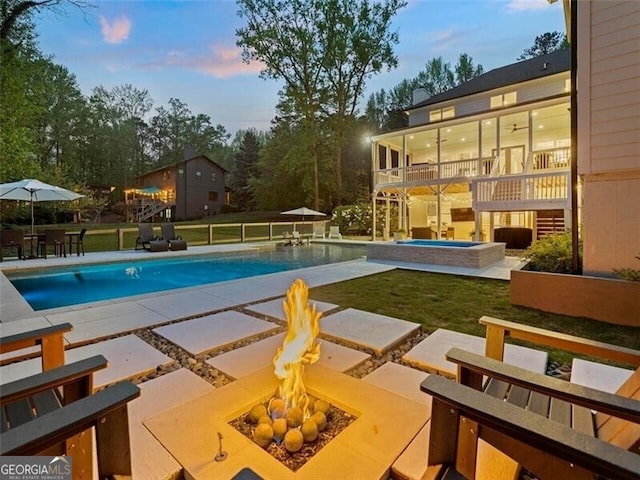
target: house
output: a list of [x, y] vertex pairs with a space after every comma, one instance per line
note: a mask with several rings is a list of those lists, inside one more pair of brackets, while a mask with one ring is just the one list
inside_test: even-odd
[[181, 161], [146, 173], [136, 177], [136, 188], [129, 189], [125, 192], [129, 221], [138, 222], [157, 216], [166, 220], [182, 220], [195, 219], [218, 214], [223, 204], [228, 204], [228, 197], [225, 188], [225, 175], [229, 172], [205, 155], [196, 155], [189, 149], [185, 149], [185, 159]]
[[406, 111], [409, 127], [372, 137], [373, 207], [384, 209], [389, 219], [392, 204], [398, 206], [398, 226], [418, 237], [460, 239], [511, 239], [509, 232], [529, 233], [524, 246], [544, 234], [571, 227], [570, 179], [571, 149], [570, 107], [570, 83], [571, 57], [568, 49], [492, 70], [444, 93], [428, 98], [420, 91], [414, 92], [414, 105]]
[[[613, 269], [627, 268], [640, 269], [640, 262], [635, 257], [640, 255], [640, 4], [637, 0], [615, 1], [571, 2], [576, 8], [577, 83], [579, 87], [577, 93], [577, 169], [583, 183], [583, 212], [582, 219], [583, 257], [583, 273], [593, 275], [610, 275]], [[569, 17], [569, 2], [565, 2], [565, 15]]]

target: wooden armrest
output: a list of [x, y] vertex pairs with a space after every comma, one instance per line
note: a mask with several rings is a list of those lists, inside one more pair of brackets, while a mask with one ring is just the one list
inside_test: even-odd
[[[610, 415], [632, 421], [640, 424], [640, 401], [635, 400], [572, 383], [528, 370], [453, 347], [446, 355], [447, 360], [458, 364], [460, 368], [473, 372], [480, 376], [484, 375], [537, 392]], [[468, 376], [465, 371], [457, 377], [462, 379]]]
[[[640, 456], [578, 432], [561, 424], [497, 399], [481, 392], [436, 375], [431, 375], [421, 383], [421, 390], [433, 396], [435, 401], [440, 401], [450, 408], [457, 409], [461, 415], [489, 429], [487, 437], [492, 437], [492, 430], [538, 450], [555, 456], [591, 471], [611, 478], [637, 480], [640, 469]], [[480, 435], [491, 443], [490, 439]]]
[[636, 366], [640, 365], [640, 351], [615, 345], [534, 327], [485, 316], [478, 321], [487, 327], [487, 356], [497, 358], [494, 348], [500, 350], [500, 346], [493, 345], [497, 341], [503, 345], [503, 341], [506, 336], [560, 349], [588, 355]]
[[66, 385], [76, 381], [108, 366], [108, 361], [101, 355], [97, 355], [86, 359], [59, 367], [2, 385], [2, 392], [0, 400], [2, 405], [33, 395], [39, 392]]
[[101, 418], [116, 410], [139, 396], [140, 392], [138, 387], [127, 381], [114, 385], [33, 420], [1, 434], [0, 455], [34, 455], [48, 447], [63, 441], [97, 424]]
[[0, 353], [5, 353], [42, 344], [49, 337], [63, 334], [73, 330], [73, 326], [68, 323], [61, 324], [21, 333], [8, 336], [0, 337]]

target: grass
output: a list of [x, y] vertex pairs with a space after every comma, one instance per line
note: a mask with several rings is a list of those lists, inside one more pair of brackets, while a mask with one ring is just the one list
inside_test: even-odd
[[[511, 305], [509, 283], [505, 281], [403, 270], [394, 270], [388, 272], [315, 288], [310, 293], [314, 300], [333, 303], [345, 308], [354, 308], [419, 323], [426, 332], [430, 333], [439, 328], [443, 328], [484, 337], [484, 328], [477, 320], [484, 315], [640, 350], [640, 333], [638, 328], [619, 326], [593, 320], [559, 315]], [[570, 359], [579, 355], [544, 347], [550, 353], [551, 360], [570, 363]], [[527, 345], [542, 350], [540, 345]]]

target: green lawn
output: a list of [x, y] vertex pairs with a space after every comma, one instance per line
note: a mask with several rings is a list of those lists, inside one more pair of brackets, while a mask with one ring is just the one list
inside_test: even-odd
[[[477, 322], [479, 318], [485, 315], [640, 350], [640, 332], [638, 328], [617, 326], [584, 318], [577, 318], [554, 314], [510, 305], [509, 283], [504, 281], [403, 270], [395, 270], [388, 272], [311, 289], [310, 297], [315, 300], [333, 303], [345, 308], [350, 307], [419, 323], [425, 331], [430, 333], [439, 328], [443, 328], [484, 337], [484, 327]], [[575, 354], [548, 349], [553, 360], [568, 362]]]

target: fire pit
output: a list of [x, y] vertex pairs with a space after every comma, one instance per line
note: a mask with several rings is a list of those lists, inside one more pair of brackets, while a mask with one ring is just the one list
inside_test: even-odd
[[[184, 404], [143, 421], [145, 425], [183, 467], [186, 478], [203, 479], [229, 479], [247, 466], [263, 478], [291, 479], [346, 478], [386, 478], [392, 464], [424, 425], [430, 416], [430, 408], [365, 382], [313, 363], [319, 358], [320, 345], [316, 340], [320, 315], [308, 306], [306, 285], [296, 287], [295, 282], [284, 303], [289, 328], [283, 344], [274, 357], [275, 366], [270, 366]], [[350, 421], [339, 420], [344, 429], [327, 441], [311, 455], [307, 451], [302, 462], [283, 462], [269, 451], [280, 449], [285, 440], [274, 433], [274, 417], [280, 418], [293, 408], [298, 409], [301, 423], [293, 422], [288, 428], [298, 440], [309, 435], [302, 425], [312, 420], [314, 414], [326, 408], [341, 412]], [[251, 423], [243, 434], [231, 424], [252, 415], [252, 422], [259, 422], [265, 412], [270, 418], [261, 420], [270, 424], [271, 431], [258, 436], [258, 443], [254, 442], [258, 423]], [[300, 449], [286, 449], [284, 456], [290, 459], [304, 450], [304, 441]], [[306, 443], [316, 446], [317, 438]]]

